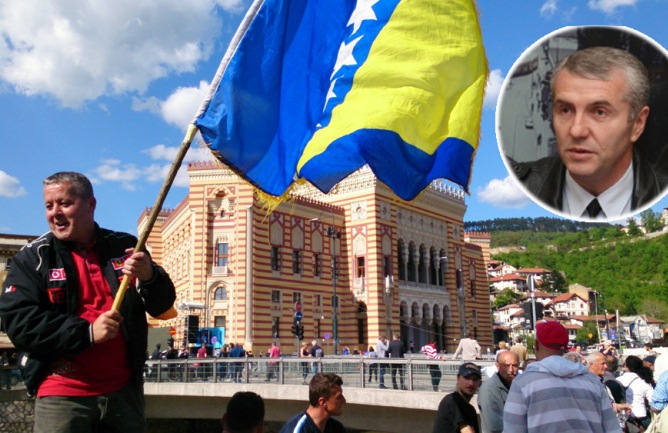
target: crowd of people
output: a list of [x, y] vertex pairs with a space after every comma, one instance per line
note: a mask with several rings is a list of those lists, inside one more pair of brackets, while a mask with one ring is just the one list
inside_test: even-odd
[[[537, 325], [533, 347], [528, 349], [519, 338], [511, 345], [499, 344], [493, 368], [482, 369], [475, 362], [481, 355], [472, 342], [464, 343], [472, 349], [463, 356], [463, 362], [458, 369], [454, 391], [444, 396], [437, 408], [432, 433], [545, 432], [557, 431], [618, 432], [644, 432], [663, 419], [659, 416], [668, 403], [668, 354], [659, 357], [651, 345], [646, 345], [647, 355], [642, 357], [631, 355], [621, 358], [607, 341], [596, 350], [583, 353], [582, 348], [569, 347], [568, 331], [557, 321], [544, 321]], [[309, 404], [306, 410], [290, 418], [281, 429], [281, 433], [303, 433], [346, 432], [343, 424], [332, 417], [342, 415], [345, 402], [342, 378], [335, 374], [315, 373], [309, 384]], [[419, 349], [427, 358], [435, 362], [428, 366], [435, 392], [439, 390], [440, 374], [439, 361], [445, 360], [445, 355], [437, 350], [436, 342], [432, 342]], [[262, 423], [256, 424], [251, 416], [244, 419], [251, 423], [242, 428], [230, 423], [230, 408], [222, 421], [227, 433], [262, 432]], [[375, 346], [371, 346], [366, 355], [373, 358], [390, 358], [391, 344], [382, 335]], [[391, 364], [379, 361], [364, 379], [384, 383], [383, 374], [391, 372]], [[392, 383], [397, 390], [401, 387], [401, 372], [398, 368]], [[246, 395], [251, 403], [261, 401], [258, 395]], [[311, 356], [307, 344], [303, 344], [304, 357]], [[653, 431], [664, 432], [667, 425], [662, 424]], [[233, 408], [233, 402], [245, 393], [237, 393], [230, 402]], [[536, 357], [529, 358], [531, 348]], [[263, 406], [256, 414], [264, 414]], [[403, 345], [396, 350], [406, 351]]]

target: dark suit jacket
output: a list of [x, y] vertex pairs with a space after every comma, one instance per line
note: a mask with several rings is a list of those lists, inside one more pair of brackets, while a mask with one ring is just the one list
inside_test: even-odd
[[[536, 161], [512, 164], [515, 175], [534, 196], [546, 205], [559, 210], [563, 210], [563, 191], [565, 183], [566, 169], [558, 155], [541, 159]], [[633, 154], [634, 174], [634, 188], [631, 203], [632, 211], [656, 199], [668, 185], [668, 177], [656, 171], [651, 164], [642, 158], [638, 152], [634, 150]]]

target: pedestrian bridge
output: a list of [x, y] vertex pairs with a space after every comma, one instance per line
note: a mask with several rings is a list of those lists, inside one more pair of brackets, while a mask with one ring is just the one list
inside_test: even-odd
[[[145, 386], [147, 418], [158, 419], [220, 419], [231, 396], [238, 391], [253, 391], [264, 397], [266, 408], [266, 420], [282, 422], [308, 407], [308, 386], [303, 384], [301, 359], [292, 357], [270, 359], [273, 365], [268, 358], [244, 358], [237, 360], [226, 358], [148, 361]], [[419, 356], [398, 360], [386, 359], [387, 366], [384, 380], [388, 389], [380, 389], [375, 379], [369, 384], [369, 373], [374, 371], [378, 360], [352, 356], [322, 358], [315, 363], [308, 362], [308, 380], [312, 375], [313, 369], [339, 374], [344, 380], [343, 389], [347, 402], [340, 420], [349, 428], [362, 430], [400, 433], [430, 431], [439, 403], [445, 394], [454, 390], [456, 374], [461, 361], [439, 361], [440, 369], [443, 374], [438, 391], [433, 390], [427, 365], [435, 363]], [[399, 368], [403, 368], [405, 390], [392, 388], [391, 368], [394, 364], [396, 371], [397, 384], [400, 389]], [[230, 377], [235, 361], [240, 370], [239, 382], [231, 382]], [[482, 367], [492, 365], [492, 361], [475, 361]], [[266, 382], [268, 370], [275, 373], [270, 382]]]

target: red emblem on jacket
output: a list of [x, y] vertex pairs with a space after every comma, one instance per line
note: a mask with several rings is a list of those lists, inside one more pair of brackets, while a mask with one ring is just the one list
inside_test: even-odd
[[129, 254], [122, 257], [116, 258], [111, 259], [111, 263], [113, 267], [113, 269], [117, 271], [123, 268], [125, 262], [131, 255], [130, 256]]
[[66, 294], [65, 288], [48, 288], [47, 291], [50, 300], [52, 304], [61, 304], [65, 302]]
[[49, 281], [62, 281], [66, 279], [65, 269], [61, 268], [59, 269], [50, 269], [49, 272]]

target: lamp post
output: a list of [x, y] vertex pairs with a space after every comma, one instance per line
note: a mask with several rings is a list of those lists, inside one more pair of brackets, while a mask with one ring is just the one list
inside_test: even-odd
[[334, 347], [333, 345], [334, 355], [338, 355], [338, 334], [337, 311], [338, 305], [336, 279], [337, 279], [336, 272], [336, 239], [339, 239], [341, 235], [340, 231], [337, 231], [334, 225], [327, 227], [326, 236], [332, 239], [332, 285], [333, 289], [332, 308], [332, 319]]

